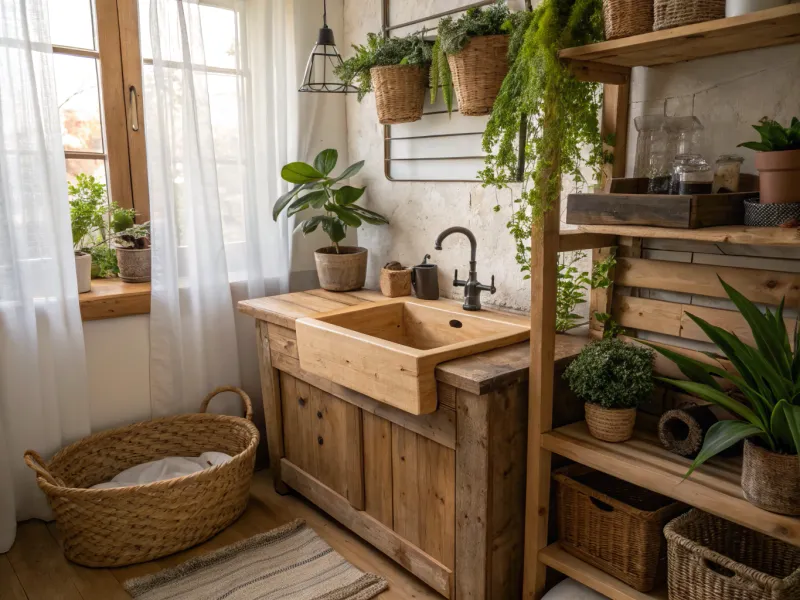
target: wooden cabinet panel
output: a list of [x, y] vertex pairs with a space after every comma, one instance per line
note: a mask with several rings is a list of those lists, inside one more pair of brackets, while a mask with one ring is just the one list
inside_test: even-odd
[[363, 410], [363, 446], [364, 468], [365, 506], [366, 512], [391, 529], [393, 525], [392, 460], [392, 422], [367, 412]]

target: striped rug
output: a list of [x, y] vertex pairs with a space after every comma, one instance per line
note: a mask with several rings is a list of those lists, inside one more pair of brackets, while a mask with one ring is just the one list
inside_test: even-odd
[[300, 519], [281, 527], [188, 561], [176, 567], [143, 577], [126, 581], [124, 585], [129, 594], [138, 600], [369, 600], [387, 589], [389, 585], [383, 578], [360, 571], [335, 551]]

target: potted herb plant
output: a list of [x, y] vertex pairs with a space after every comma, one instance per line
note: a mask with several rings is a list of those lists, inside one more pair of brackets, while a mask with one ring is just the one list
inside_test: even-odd
[[513, 30], [513, 16], [503, 0], [499, 0], [494, 4], [486, 8], [472, 8], [464, 12], [458, 19], [448, 16], [440, 20], [438, 27], [438, 36], [433, 49], [433, 60], [430, 73], [431, 102], [435, 101], [440, 84], [448, 113], [452, 110], [452, 85], [455, 89], [460, 114], [476, 116], [489, 114], [508, 70], [509, 33]]
[[585, 402], [586, 421], [591, 434], [598, 439], [609, 442], [624, 442], [632, 436], [635, 423], [637, 406], [649, 397], [653, 389], [653, 364], [654, 354], [651, 350], [623, 342], [615, 337], [593, 342], [583, 348], [577, 357], [565, 370], [564, 376], [573, 392]]
[[135, 283], [147, 282], [151, 280], [151, 258], [150, 235], [150, 224], [148, 222], [143, 224], [132, 224], [128, 228], [123, 228], [123, 223], [115, 224], [115, 234], [113, 239], [119, 270], [119, 276], [124, 282]]
[[359, 228], [363, 222], [375, 225], [387, 224], [388, 220], [384, 216], [354, 204], [364, 193], [365, 187], [358, 188], [347, 185], [336, 184], [358, 173], [365, 162], [360, 161], [348, 167], [337, 177], [329, 177], [338, 160], [338, 152], [334, 149], [326, 149], [317, 155], [313, 166], [303, 162], [293, 162], [283, 167], [280, 177], [296, 186], [278, 199], [273, 208], [273, 217], [275, 221], [285, 208], [289, 217], [303, 211], [314, 209], [324, 212], [309, 217], [298, 224], [294, 231], [301, 230], [306, 235], [321, 227], [331, 241], [331, 246], [318, 249], [315, 253], [315, 260], [321, 287], [331, 291], [350, 291], [362, 288], [366, 278], [367, 252], [366, 248], [338, 245], [346, 237], [347, 227]]
[[355, 55], [336, 68], [335, 73], [344, 83], [350, 85], [355, 81], [359, 90], [357, 96], [360, 102], [369, 91], [375, 90], [378, 116], [381, 124], [394, 124], [412, 122], [421, 119], [429, 68], [432, 58], [432, 44], [423, 40], [422, 35], [411, 35], [400, 38], [385, 38], [380, 34], [369, 33], [366, 45], [354, 45]]
[[753, 128], [761, 135], [761, 141], [744, 143], [739, 146], [756, 151], [755, 163], [760, 175], [760, 204], [771, 204], [800, 203], [800, 119], [794, 117], [791, 122], [791, 126], [787, 128], [765, 117]]
[[[737, 416], [737, 420], [722, 420], [711, 426], [705, 437], [702, 449], [688, 471], [687, 478], [700, 464], [745, 439], [744, 457], [741, 483], [746, 500], [761, 508], [781, 514], [800, 515], [800, 351], [800, 332], [796, 324], [791, 343], [783, 315], [784, 301], [774, 312], [767, 309], [764, 313], [743, 295], [720, 279], [727, 294], [750, 327], [756, 348], [744, 343], [734, 334], [691, 314], [687, 313], [736, 368], [736, 373], [692, 359], [668, 349], [651, 344], [654, 349], [675, 363], [689, 380], [662, 379], [671, 385], [718, 406]], [[732, 390], [723, 388], [718, 380], [725, 380], [734, 386]]]

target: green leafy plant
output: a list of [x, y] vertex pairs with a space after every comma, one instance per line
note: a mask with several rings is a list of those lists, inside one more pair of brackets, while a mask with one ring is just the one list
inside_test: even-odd
[[579, 326], [583, 320], [582, 316], [575, 313], [576, 307], [586, 301], [586, 294], [587, 288], [598, 289], [608, 288], [611, 284], [610, 271], [616, 263], [615, 255], [611, 254], [601, 261], [594, 264], [591, 277], [587, 271], [581, 271], [574, 265], [587, 256], [584, 252], [559, 253], [557, 269], [556, 318], [556, 331], [562, 333]]
[[128, 249], [145, 249], [150, 247], [150, 222], [142, 224], [137, 224], [122, 230], [116, 231], [113, 237], [114, 246], [117, 248]]
[[341, 79], [343, 83], [349, 85], [355, 82], [358, 89], [357, 97], [360, 102], [366, 94], [372, 91], [370, 68], [378, 66], [405, 65], [430, 66], [432, 59], [432, 43], [425, 41], [419, 33], [400, 38], [384, 38], [381, 34], [368, 33], [366, 45], [353, 45], [356, 54], [334, 69], [334, 74]]
[[438, 25], [438, 36], [433, 47], [433, 58], [430, 73], [431, 103], [435, 102], [441, 83], [443, 98], [448, 112], [452, 112], [452, 76], [446, 55], [458, 54], [465, 46], [471, 37], [490, 35], [507, 34], [513, 30], [517, 17], [512, 15], [504, 0], [499, 0], [487, 8], [472, 8], [464, 12], [458, 19], [448, 16], [441, 19]]
[[[750, 300], [720, 279], [723, 288], [750, 327], [756, 347], [744, 343], [734, 334], [689, 313], [688, 315], [731, 362], [738, 372], [732, 373], [716, 365], [707, 364], [654, 344], [650, 344], [655, 350], [674, 362], [689, 380], [660, 379], [682, 390], [725, 409], [741, 419], [719, 421], [710, 428], [705, 437], [703, 446], [688, 472], [687, 477], [701, 464], [744, 439], [752, 438], [771, 451], [797, 455], [800, 450], [800, 331], [796, 326], [793, 334], [794, 350], [783, 318], [784, 303], [783, 299], [775, 311], [766, 310], [763, 314]], [[724, 389], [718, 380], [724, 380], [735, 386], [733, 391]]]
[[792, 119], [790, 127], [786, 128], [782, 126], [776, 121], [763, 117], [758, 124], [752, 127], [761, 135], [761, 142], [746, 142], [738, 145], [755, 151], [764, 152], [768, 152], [794, 150], [800, 149], [800, 120], [796, 116]]
[[[484, 185], [512, 191], [512, 214], [507, 226], [516, 243], [516, 259], [524, 273], [530, 271], [530, 237], [532, 228], [559, 198], [563, 178], [568, 175], [577, 186], [587, 186], [597, 180], [604, 164], [614, 159], [603, 150], [598, 117], [601, 106], [600, 84], [577, 81], [557, 56], [562, 48], [601, 41], [603, 34], [601, 0], [544, 0], [531, 12], [523, 13], [512, 32], [509, 47], [510, 68], [497, 98], [483, 138], [483, 148], [487, 155], [485, 168], [479, 173]], [[584, 172], [590, 173], [590, 182]]]
[[92, 268], [91, 272], [92, 278], [106, 278], [115, 276], [119, 274], [119, 269], [115, 250], [108, 245], [104, 244], [93, 247], [87, 250], [92, 257]]
[[654, 354], [651, 350], [623, 342], [617, 339], [603, 339], [591, 343], [583, 348], [577, 357], [565, 370], [564, 377], [568, 382], [571, 390], [584, 401], [612, 409], [635, 407], [650, 397], [653, 390], [653, 368]]
[[273, 217], [275, 221], [283, 210], [287, 208], [287, 215], [291, 216], [308, 209], [323, 210], [325, 214], [312, 216], [302, 221], [296, 226], [295, 231], [300, 230], [306, 235], [314, 231], [320, 226], [330, 239], [337, 253], [339, 253], [339, 242], [345, 238], [348, 227], [359, 228], [363, 222], [375, 225], [389, 224], [384, 216], [355, 204], [365, 191], [365, 187], [358, 188], [347, 185], [337, 186], [338, 182], [357, 174], [364, 165], [364, 160], [351, 165], [335, 178], [329, 176], [338, 162], [338, 152], [334, 149], [328, 149], [318, 153], [313, 166], [303, 162], [290, 163], [283, 167], [280, 177], [296, 186], [279, 198], [273, 208]]

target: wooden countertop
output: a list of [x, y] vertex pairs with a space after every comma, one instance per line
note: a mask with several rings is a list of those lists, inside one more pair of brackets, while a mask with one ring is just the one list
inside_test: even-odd
[[[530, 342], [524, 342], [443, 363], [436, 367], [436, 380], [475, 394], [484, 394], [501, 385], [520, 379], [527, 378], [530, 361]], [[241, 301], [238, 305], [239, 311], [261, 320], [294, 330], [296, 319], [334, 310], [350, 305], [388, 300], [379, 291], [361, 290], [354, 292], [338, 293], [317, 289], [269, 297]], [[589, 342], [588, 338], [569, 335], [557, 335], [555, 352], [556, 366], [575, 355]], [[485, 312], [509, 313], [486, 306]], [[462, 304], [455, 300], [441, 299], [442, 303]]]

